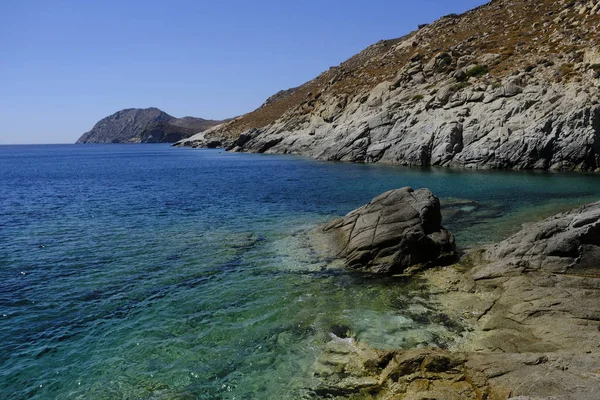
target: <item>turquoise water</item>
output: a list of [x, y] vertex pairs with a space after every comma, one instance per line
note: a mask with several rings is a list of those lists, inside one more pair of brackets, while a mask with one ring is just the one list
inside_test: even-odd
[[313, 382], [311, 367], [328, 335], [337, 326], [348, 327], [357, 338], [382, 348], [446, 345], [456, 336], [456, 329], [426, 307], [426, 294], [407, 282], [367, 277], [331, 266], [311, 252], [305, 233], [319, 224], [361, 205], [383, 191], [404, 186], [428, 187], [443, 200], [446, 227], [456, 232], [459, 246], [466, 248], [497, 240], [519, 229], [520, 224], [571, 206], [600, 199], [600, 177], [592, 174], [569, 174], [457, 171], [318, 162], [296, 157], [226, 153], [219, 150], [174, 149], [164, 145], [0, 146], [0, 399], [294, 399], [306, 397]]

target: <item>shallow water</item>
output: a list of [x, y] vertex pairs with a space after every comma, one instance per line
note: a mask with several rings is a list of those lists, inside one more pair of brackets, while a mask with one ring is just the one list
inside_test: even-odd
[[457, 243], [464, 248], [496, 241], [519, 229], [521, 224], [579, 204], [600, 199], [600, 177], [592, 174], [461, 171], [318, 162], [296, 157], [226, 153], [219, 150], [174, 149], [164, 145], [0, 146], [0, 399], [215, 399], [300, 399], [312, 383], [311, 365], [334, 326], [346, 326], [360, 339], [382, 348], [446, 345], [456, 334], [425, 307], [417, 288], [403, 282], [375, 279], [331, 267], [311, 253], [305, 232], [335, 216], [342, 215], [383, 191], [404, 186], [427, 187], [442, 199], [446, 227], [457, 234]]

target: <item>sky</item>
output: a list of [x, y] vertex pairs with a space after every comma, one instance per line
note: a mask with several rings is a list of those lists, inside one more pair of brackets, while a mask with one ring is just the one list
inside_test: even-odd
[[0, 0], [0, 144], [72, 143], [102, 118], [124, 108], [157, 107], [176, 117], [191, 116], [213, 119], [222, 119], [251, 112], [277, 91], [300, 85], [379, 40], [400, 37], [416, 29], [418, 24], [431, 22], [448, 13], [460, 13], [485, 3], [485, 0], [295, 0], [221, 0], [217, 1], [195, 0], [95, 0]]

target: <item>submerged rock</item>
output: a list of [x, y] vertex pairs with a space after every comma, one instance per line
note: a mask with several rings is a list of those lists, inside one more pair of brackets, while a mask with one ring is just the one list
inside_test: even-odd
[[498, 394], [486, 386], [484, 382], [473, 382], [476, 378], [477, 370], [471, 371], [466, 364], [466, 358], [463, 354], [453, 353], [437, 349], [421, 349], [390, 351], [376, 350], [363, 343], [333, 337], [315, 364], [315, 375], [321, 381], [313, 391], [318, 398], [351, 398], [362, 399], [366, 398], [381, 399], [399, 398], [414, 399], [474, 400], [480, 398], [479, 393]]
[[441, 227], [440, 201], [427, 189], [415, 190], [409, 187], [383, 193], [364, 206], [351, 212], [344, 217], [333, 221], [324, 227], [323, 231], [331, 237], [333, 245], [339, 256], [345, 257], [347, 267], [379, 274], [398, 274], [408, 272], [409, 268], [445, 264], [453, 260], [456, 257], [454, 235]]

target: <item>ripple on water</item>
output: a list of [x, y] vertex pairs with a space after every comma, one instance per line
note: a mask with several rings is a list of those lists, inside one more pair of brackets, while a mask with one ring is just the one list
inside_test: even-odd
[[455, 232], [460, 247], [474, 246], [504, 237], [518, 229], [519, 225], [565, 208], [600, 197], [599, 177], [588, 175], [457, 171], [314, 162], [300, 158], [172, 149], [162, 145], [118, 146], [60, 146], [0, 147], [0, 159], [7, 160], [0, 175], [0, 343], [0, 398], [23, 399], [186, 399], [302, 399], [313, 382], [312, 365], [331, 331], [356, 337], [382, 348], [448, 345], [461, 329], [429, 308], [419, 283], [380, 279], [349, 272], [316, 257], [305, 234], [315, 226], [364, 204], [382, 191], [404, 186], [427, 187], [441, 197], [446, 227]]

